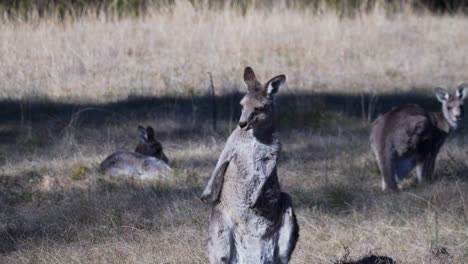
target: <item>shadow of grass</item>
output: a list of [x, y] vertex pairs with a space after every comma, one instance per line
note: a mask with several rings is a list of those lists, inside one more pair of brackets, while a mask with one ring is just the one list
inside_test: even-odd
[[[407, 218], [417, 218], [428, 211], [435, 210], [439, 212], [449, 212], [454, 215], [462, 215], [467, 213], [464, 201], [468, 199], [467, 194], [462, 191], [467, 187], [466, 174], [468, 172], [465, 168], [457, 171], [453, 171], [453, 175], [440, 177], [431, 184], [421, 185], [406, 187], [400, 192], [382, 191], [379, 184], [372, 186], [368, 183], [372, 180], [380, 182], [380, 175], [374, 175], [379, 179], [371, 179], [367, 176], [361, 179], [354, 175], [351, 179], [345, 178], [336, 180], [334, 183], [321, 183], [308, 187], [307, 184], [302, 185], [286, 186], [285, 191], [289, 192], [293, 197], [294, 205], [297, 209], [311, 209], [325, 214], [338, 215], [348, 215], [357, 213], [371, 217], [374, 215], [387, 215], [389, 211], [393, 214], [400, 214]], [[447, 201], [451, 201], [449, 206]], [[462, 181], [460, 177], [464, 177]]]
[[[9, 100], [5, 99], [0, 101], [1, 114], [0, 121], [0, 145], [18, 144], [27, 150], [42, 147], [50, 146], [49, 141], [58, 137], [66, 136], [70, 133], [79, 138], [80, 134], [87, 129], [100, 129], [111, 126], [120, 126], [127, 123], [142, 120], [156, 127], [158, 136], [170, 140], [176, 140], [193, 136], [205, 136], [209, 134], [226, 134], [236, 127], [240, 111], [239, 101], [244, 94], [238, 93], [232, 93], [215, 97], [217, 102], [213, 105], [211, 96], [177, 97], [173, 96], [155, 97], [132, 97], [116, 102], [96, 104], [65, 102], [59, 102], [43, 97], [28, 98], [21, 101]], [[286, 137], [292, 130], [316, 129], [328, 129], [332, 127], [344, 127], [363, 134], [368, 133], [368, 120], [372, 120], [380, 113], [385, 112], [396, 106], [408, 103], [417, 103], [430, 110], [440, 110], [440, 105], [432, 95], [416, 90], [412, 92], [377, 95], [378, 99], [376, 104], [369, 111], [369, 106], [374, 104], [376, 95], [369, 94], [319, 93], [288, 93], [277, 95], [277, 114], [279, 131]], [[459, 130], [465, 131], [467, 126], [462, 124]], [[172, 126], [161, 125], [171, 121]], [[217, 127], [217, 132], [213, 130], [214, 122]], [[8, 126], [2, 126], [2, 122]]]
[[[173, 119], [198, 123], [211, 122], [212, 114], [216, 110], [216, 119], [223, 121], [237, 121], [240, 111], [239, 102], [243, 95], [242, 93], [231, 93], [216, 97], [215, 105], [213, 105], [211, 96], [207, 95], [188, 97], [165, 96], [161, 97], [132, 97], [116, 102], [97, 104], [93, 104], [66, 102], [59, 102], [43, 97], [34, 97], [19, 101], [5, 99], [0, 101], [0, 108], [4, 110], [0, 116], [0, 122], [23, 121], [23, 122], [42, 123], [46, 120], [58, 118], [67, 123], [78, 122], [76, 118], [83, 120], [80, 124], [86, 126], [102, 126], [109, 122], [117, 122], [130, 116], [151, 117], [155, 116], [159, 119]], [[416, 90], [412, 92], [377, 95], [378, 101], [371, 113], [367, 111], [375, 96], [371, 94], [319, 93], [287, 93], [278, 95], [277, 102], [281, 122], [284, 126], [301, 128], [313, 126], [330, 118], [330, 113], [340, 113], [360, 118], [364, 115], [373, 119], [378, 113], [385, 112], [396, 106], [409, 103], [416, 103], [428, 109], [437, 110], [441, 107], [436, 99], [426, 92]]]
[[[65, 190], [59, 186], [54, 186], [48, 191], [41, 189], [40, 180], [36, 184], [30, 181], [31, 176], [1, 176], [5, 177], [13, 177], [10, 183], [6, 183], [0, 193], [0, 202], [2, 209], [0, 216], [0, 253], [7, 253], [39, 243], [68, 244], [81, 241], [105, 241], [106, 237], [115, 236], [136, 238], [139, 233], [156, 232], [166, 226], [177, 226], [189, 223], [204, 227], [208, 212], [199, 199], [200, 188], [186, 184], [171, 185], [157, 182], [143, 182], [120, 179], [116, 179], [111, 181], [100, 178], [90, 179], [85, 188], [78, 184]], [[23, 197], [26, 192], [28, 197]]]
[[439, 159], [436, 161], [435, 170], [433, 177], [433, 181], [440, 181], [442, 180], [451, 182], [458, 181], [468, 182], [468, 167], [462, 162], [456, 161], [458, 160], [451, 158], [453, 159]]

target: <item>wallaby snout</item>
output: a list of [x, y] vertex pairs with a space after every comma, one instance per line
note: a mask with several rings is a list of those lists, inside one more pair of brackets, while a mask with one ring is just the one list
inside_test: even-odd
[[460, 110], [458, 112], [454, 113], [454, 116], [457, 121], [460, 121], [463, 117], [464, 116], [463, 111], [464, 113], [463, 107], [460, 107]]
[[239, 121], [239, 125], [241, 129], [245, 128], [248, 123], [249, 122], [243, 121]]

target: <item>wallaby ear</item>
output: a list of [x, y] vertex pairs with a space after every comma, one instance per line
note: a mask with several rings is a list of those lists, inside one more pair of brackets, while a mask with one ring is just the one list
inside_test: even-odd
[[460, 85], [457, 89], [456, 93], [456, 97], [461, 100], [465, 99], [465, 98], [468, 93], [468, 84], [466, 83], [464, 83]]
[[445, 89], [438, 87], [435, 90], [435, 94], [437, 98], [440, 102], [444, 104], [445, 103], [449, 100], [450, 95]]
[[146, 128], [142, 127], [144, 126], [138, 125], [138, 130], [140, 135], [139, 136], [140, 142], [144, 143], [148, 141], [147, 132]]
[[269, 80], [265, 86], [265, 91], [267, 96], [270, 97], [271, 97], [279, 91], [284, 85], [286, 80], [286, 76], [284, 75], [279, 75], [275, 77], [274, 77], [270, 80]]
[[155, 141], [155, 136], [154, 129], [150, 126], [149, 125], [146, 129], [147, 140], [148, 142], [153, 141]]
[[249, 91], [254, 90], [256, 89], [257, 83], [258, 82], [256, 78], [255, 74], [252, 68], [248, 66], [248, 67], [245, 68], [244, 73], [244, 81]]

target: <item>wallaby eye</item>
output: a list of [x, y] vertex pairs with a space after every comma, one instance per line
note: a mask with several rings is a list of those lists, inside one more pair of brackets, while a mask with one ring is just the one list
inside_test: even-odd
[[453, 109], [451, 108], [453, 107], [449, 106], [446, 108], [450, 111]]
[[256, 112], [260, 112], [264, 110], [264, 108], [262, 107], [257, 107], [254, 109]]

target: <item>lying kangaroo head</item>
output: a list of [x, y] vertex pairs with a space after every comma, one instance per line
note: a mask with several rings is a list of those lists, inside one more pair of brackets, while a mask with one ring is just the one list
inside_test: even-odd
[[239, 121], [239, 125], [242, 130], [247, 130], [251, 129], [264, 132], [272, 132], [274, 128], [274, 105], [273, 98], [280, 88], [284, 86], [286, 78], [286, 75], [279, 75], [273, 78], [263, 85], [257, 80], [254, 72], [251, 67], [246, 67], [244, 73], [244, 80], [248, 90], [248, 92], [241, 101], [242, 111], [241, 116]]
[[435, 93], [437, 98], [442, 104], [442, 112], [445, 119], [453, 130], [456, 128], [458, 123], [463, 116], [463, 100], [468, 93], [468, 84], [461, 84], [457, 89], [454, 96], [450, 95], [445, 89], [441, 88], [436, 88]]
[[166, 155], [164, 154], [162, 146], [155, 138], [154, 135], [154, 131], [153, 129], [150, 125], [146, 128], [140, 125], [138, 127], [139, 134], [140, 132], [140, 138], [139, 136], [140, 141], [135, 150], [135, 152], [148, 156], [156, 157], [157, 158], [165, 162], [166, 163], [168, 163], [168, 159]]

